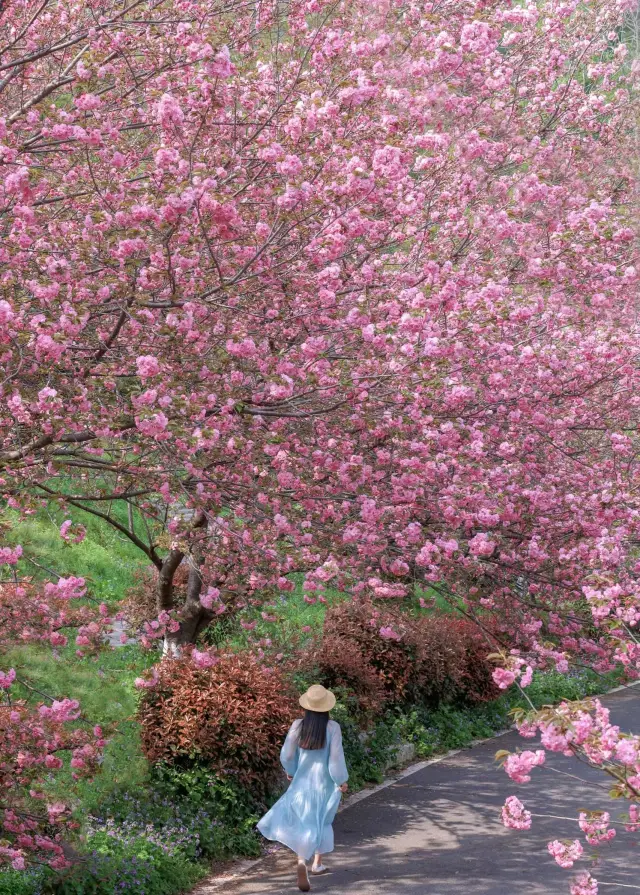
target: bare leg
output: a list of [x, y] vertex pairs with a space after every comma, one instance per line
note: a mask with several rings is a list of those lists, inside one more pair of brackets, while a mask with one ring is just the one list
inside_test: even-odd
[[297, 863], [297, 882], [299, 890], [303, 892], [307, 892], [311, 889], [309, 882], [307, 866], [304, 857], [298, 856]]

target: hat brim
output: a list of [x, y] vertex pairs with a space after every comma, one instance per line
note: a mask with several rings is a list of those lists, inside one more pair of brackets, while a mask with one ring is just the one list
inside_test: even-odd
[[332, 710], [336, 704], [336, 698], [332, 692], [328, 691], [326, 696], [321, 703], [315, 703], [313, 706], [309, 701], [306, 693], [301, 696], [299, 700], [299, 705], [306, 710], [320, 712], [327, 712]]

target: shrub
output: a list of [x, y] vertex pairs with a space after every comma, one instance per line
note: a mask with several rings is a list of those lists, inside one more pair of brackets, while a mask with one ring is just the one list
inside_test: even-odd
[[[345, 601], [328, 610], [325, 617], [324, 634], [317, 661], [319, 669], [325, 680], [338, 682], [352, 688], [364, 707], [374, 697], [379, 696], [385, 703], [404, 699], [408, 683], [415, 667], [415, 648], [412, 638], [408, 636], [408, 619], [389, 610], [382, 611], [369, 602]], [[391, 628], [402, 635], [402, 640], [387, 639], [379, 633], [386, 628]]]
[[492, 680], [492, 667], [487, 658], [490, 647], [477, 627], [467, 620], [451, 615], [432, 615], [415, 618], [390, 608], [380, 609], [368, 602], [347, 601], [327, 611], [323, 640], [315, 660], [323, 681], [328, 686], [343, 686], [353, 691], [365, 713], [376, 706], [382, 711], [386, 705], [413, 703], [433, 706], [450, 701], [482, 702], [495, 698], [499, 693]]
[[[188, 830], [197, 850], [197, 857], [216, 860], [224, 860], [238, 855], [257, 856], [260, 852], [255, 826], [260, 816], [260, 807], [251, 792], [242, 786], [234, 776], [216, 774], [206, 767], [198, 766], [186, 770], [170, 765], [159, 765], [152, 770], [152, 780], [155, 790], [155, 804], [166, 811], [166, 806], [171, 806], [171, 814], [179, 819]], [[156, 826], [160, 824], [157, 810], [155, 821]]]
[[36, 895], [40, 890], [42, 871], [38, 868], [27, 872], [21, 871], [15, 871], [9, 868], [2, 868], [0, 871], [0, 895]]
[[152, 842], [143, 836], [124, 842], [104, 833], [91, 838], [92, 853], [85, 861], [60, 874], [48, 874], [41, 888], [42, 895], [121, 895], [176, 895], [190, 888], [207, 874], [205, 867], [191, 863], [179, 850], [167, 849]]
[[347, 637], [326, 634], [318, 650], [316, 660], [319, 680], [327, 687], [333, 690], [346, 690], [355, 696], [358, 715], [373, 716], [379, 713], [388, 699], [388, 693], [380, 677], [357, 642]]
[[497, 698], [500, 692], [492, 680], [493, 665], [486, 659], [492, 648], [478, 627], [466, 619], [449, 615], [429, 615], [413, 620], [408, 636], [413, 638], [417, 655], [415, 672], [406, 693], [410, 701], [435, 706], [443, 702], [458, 701], [473, 703], [483, 702]]
[[143, 836], [166, 851], [179, 852], [191, 860], [222, 860], [239, 855], [257, 856], [259, 849], [255, 827], [260, 811], [250, 792], [229, 775], [217, 775], [206, 767], [198, 766], [184, 770], [171, 765], [159, 765], [152, 769], [149, 784], [133, 793], [126, 791], [114, 792], [101, 807], [99, 815], [90, 817], [86, 832], [90, 848], [95, 837], [106, 834], [123, 845]]
[[362, 733], [357, 715], [344, 697], [339, 693], [340, 699], [332, 715], [340, 724], [342, 731], [343, 744], [347, 766], [349, 770], [349, 787], [353, 790], [357, 790], [369, 784], [382, 782], [386, 769], [395, 757], [399, 743], [399, 737], [392, 719], [384, 718], [377, 720], [368, 730], [366, 736]]
[[487, 657], [494, 650], [483, 633], [473, 622], [463, 618], [449, 617], [448, 624], [460, 639], [464, 652], [464, 669], [460, 682], [462, 696], [467, 702], [476, 703], [487, 702], [498, 698], [501, 692], [494, 682], [492, 675], [494, 667]]
[[143, 749], [151, 763], [166, 762], [186, 769], [203, 763], [221, 774], [231, 774], [254, 792], [264, 797], [275, 779], [283, 739], [296, 712], [295, 704], [280, 672], [276, 669], [266, 670], [251, 653], [223, 655], [217, 664], [208, 668], [197, 667], [190, 659], [172, 659], [161, 662], [157, 667], [158, 681], [153, 689], [145, 691], [139, 709]]

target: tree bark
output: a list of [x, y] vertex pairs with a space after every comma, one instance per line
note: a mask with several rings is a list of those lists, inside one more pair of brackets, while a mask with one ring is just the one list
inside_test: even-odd
[[[192, 551], [187, 588], [187, 599], [183, 609], [180, 630], [165, 637], [163, 655], [179, 656], [184, 645], [195, 643], [199, 634], [210, 622], [215, 615], [201, 604], [200, 597], [203, 582], [201, 572], [202, 552], [198, 546]], [[187, 555], [184, 550], [175, 549], [170, 551], [163, 563], [158, 576], [157, 595], [158, 612], [171, 611], [174, 607], [174, 583], [175, 573]], [[207, 527], [207, 519], [204, 512], [198, 511], [191, 527], [192, 531]]]
[[176, 635], [179, 645], [191, 644], [195, 643], [199, 635], [211, 622], [215, 616], [214, 612], [203, 606], [200, 600], [203, 582], [200, 567], [201, 556], [194, 556], [194, 562], [190, 569], [187, 587], [187, 597], [183, 612], [180, 631]]

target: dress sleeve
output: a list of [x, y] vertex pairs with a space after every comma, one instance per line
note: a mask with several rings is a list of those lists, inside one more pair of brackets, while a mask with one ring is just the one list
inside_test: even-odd
[[342, 735], [340, 725], [336, 723], [332, 725], [329, 755], [329, 774], [338, 787], [347, 782], [348, 778], [348, 773], [345, 760], [342, 741]]
[[282, 766], [287, 774], [292, 777], [295, 775], [297, 769], [299, 753], [298, 736], [300, 721], [295, 721], [292, 725], [288, 733], [284, 744], [281, 751], [280, 759]]

